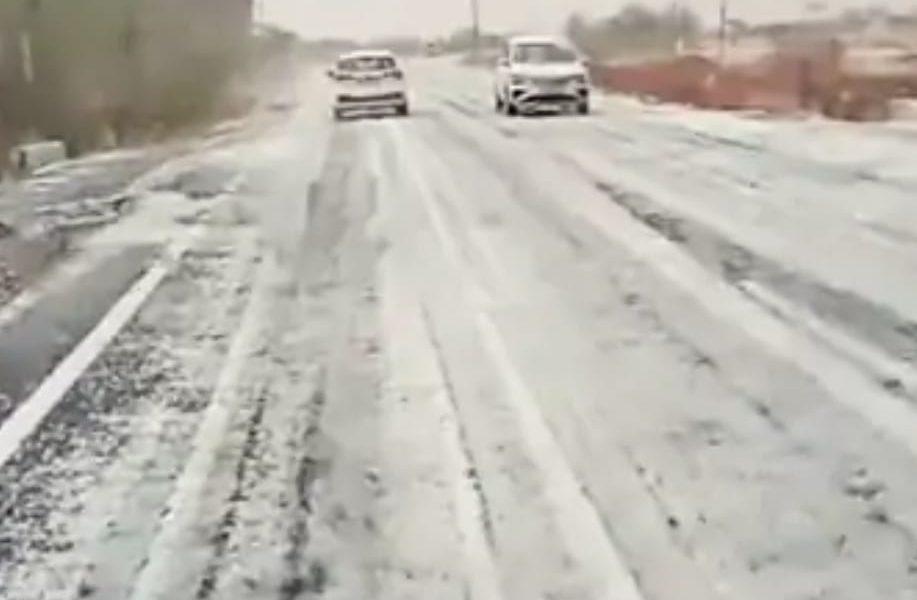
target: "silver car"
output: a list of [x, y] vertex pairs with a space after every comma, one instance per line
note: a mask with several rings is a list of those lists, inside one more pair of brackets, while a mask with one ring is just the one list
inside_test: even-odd
[[524, 36], [512, 38], [508, 43], [497, 65], [495, 80], [495, 105], [497, 110], [512, 115], [548, 110], [556, 111], [573, 110], [580, 114], [587, 114], [590, 109], [590, 86], [586, 67], [574, 51], [554, 39], [547, 37]]
[[380, 50], [354, 52], [341, 56], [329, 74], [335, 85], [333, 113], [336, 120], [340, 120], [352, 115], [390, 113], [404, 116], [409, 114], [409, 103], [404, 73], [397, 60], [391, 52]]

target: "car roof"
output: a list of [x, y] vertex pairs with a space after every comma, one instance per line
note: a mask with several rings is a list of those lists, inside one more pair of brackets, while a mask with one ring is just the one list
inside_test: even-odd
[[338, 60], [358, 59], [365, 58], [395, 58], [394, 54], [390, 51], [386, 50], [359, 50], [346, 53], [339, 56]]
[[515, 36], [509, 39], [509, 45], [513, 46], [524, 45], [543, 45], [547, 44], [554, 45], [561, 47], [568, 47], [568, 45], [556, 37], [543, 35], [525, 35], [521, 36]]

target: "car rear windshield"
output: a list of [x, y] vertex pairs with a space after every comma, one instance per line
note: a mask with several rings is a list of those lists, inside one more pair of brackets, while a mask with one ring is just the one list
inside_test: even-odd
[[384, 56], [367, 56], [365, 57], [357, 57], [340, 60], [338, 64], [338, 69], [342, 71], [353, 72], [360, 72], [384, 70], [394, 69], [396, 65], [393, 58]]
[[572, 51], [553, 44], [527, 44], [517, 46], [514, 51], [513, 61], [519, 63], [539, 64], [550, 63], [561, 63], [572, 62], [576, 60], [576, 56]]

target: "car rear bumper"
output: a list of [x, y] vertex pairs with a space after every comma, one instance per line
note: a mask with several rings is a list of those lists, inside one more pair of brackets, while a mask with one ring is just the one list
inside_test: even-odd
[[365, 111], [394, 109], [402, 107], [407, 105], [407, 95], [403, 92], [391, 92], [387, 93], [369, 95], [347, 94], [338, 94], [335, 100], [335, 110], [340, 111]]

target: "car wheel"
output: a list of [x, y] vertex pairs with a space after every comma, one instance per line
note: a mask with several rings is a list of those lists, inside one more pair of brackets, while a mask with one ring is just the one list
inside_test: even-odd
[[500, 113], [504, 112], [505, 106], [505, 105], [502, 99], [499, 95], [495, 95], [495, 108], [496, 112]]
[[515, 104], [511, 102], [506, 102], [506, 114], [512, 117], [519, 116], [519, 109]]
[[399, 116], [408, 116], [410, 112], [408, 104], [404, 103], [406, 104], [399, 105], [396, 110], [396, 114]]
[[343, 110], [339, 109], [334, 109], [333, 114], [335, 122], [336, 121], [343, 121], [345, 117], [345, 114]]
[[578, 103], [577, 108], [577, 113], [580, 115], [588, 115], [590, 112], [590, 106], [588, 100], [585, 100]]

